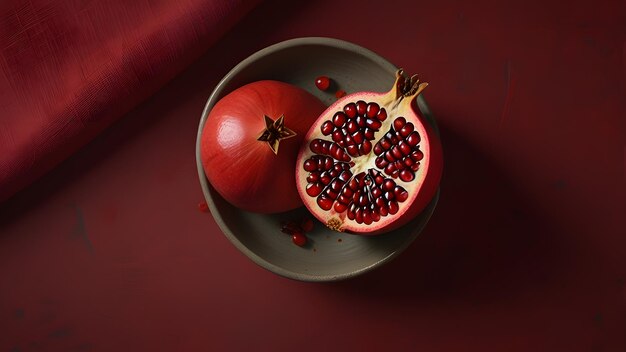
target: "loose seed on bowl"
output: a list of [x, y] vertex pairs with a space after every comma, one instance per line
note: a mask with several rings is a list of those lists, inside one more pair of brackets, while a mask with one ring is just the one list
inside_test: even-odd
[[316, 78], [315, 83], [316, 86], [319, 90], [324, 91], [328, 90], [330, 86], [331, 82], [330, 78], [329, 78], [326, 76], [320, 76]]

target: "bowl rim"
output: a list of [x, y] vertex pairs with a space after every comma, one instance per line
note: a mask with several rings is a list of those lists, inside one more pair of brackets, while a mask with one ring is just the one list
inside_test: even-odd
[[[202, 165], [201, 154], [201, 137], [203, 128], [209, 113], [232, 78], [246, 67], [263, 57], [278, 51], [304, 45], [319, 45], [332, 47], [358, 53], [366, 57], [387, 70], [393, 75], [398, 70], [396, 66], [373, 51], [350, 42], [338, 39], [325, 37], [301, 37], [287, 40], [268, 46], [252, 54], [232, 68], [217, 84], [210, 95], [201, 114], [196, 140], [196, 164], [201, 187], [206, 201], [214, 220], [222, 232], [237, 249], [258, 265], [278, 275], [291, 279], [308, 282], [324, 282], [344, 280], [366, 273], [392, 260], [405, 250], [421, 232], [431, 218], [439, 198], [439, 189], [424, 212], [429, 211], [410, 235], [410, 240], [404, 242], [385, 257], [365, 267], [342, 274], [326, 275], [318, 275], [299, 273], [294, 272], [274, 264], [261, 257], [251, 250], [240, 241], [223, 219], [219, 210], [213, 200], [212, 191]], [[433, 123], [432, 113], [422, 95], [418, 97], [421, 112]]]

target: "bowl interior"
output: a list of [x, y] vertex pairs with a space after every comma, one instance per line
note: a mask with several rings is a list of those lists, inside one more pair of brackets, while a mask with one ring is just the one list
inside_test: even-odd
[[[281, 221], [298, 219], [308, 214], [304, 207], [287, 213], [267, 215], [246, 212], [232, 206], [221, 197], [209, 184], [201, 165], [198, 139], [196, 151], [201, 185], [213, 216], [223, 232], [236, 247], [256, 263], [282, 276], [305, 281], [330, 281], [348, 278], [367, 271], [388, 261], [408, 246], [424, 227], [433, 211], [438, 197], [413, 221], [400, 229], [376, 237], [367, 237], [338, 233], [327, 229], [323, 224], [316, 222], [314, 231], [308, 234], [309, 243], [302, 248], [293, 244], [290, 237], [280, 232]], [[199, 137], [211, 108], [220, 98], [242, 85], [259, 80], [270, 79], [286, 82], [300, 87], [315, 95], [328, 105], [336, 100], [333, 92], [321, 92], [314, 85], [315, 78], [321, 75], [329, 76], [347, 93], [366, 90], [383, 92], [388, 90], [394, 82], [396, 67], [371, 51], [347, 42], [326, 38], [302, 38], [283, 42], [261, 50], [243, 61], [227, 74], [214, 90], [208, 101], [199, 126]], [[425, 101], [420, 97], [418, 105], [427, 118], [434, 122]]]

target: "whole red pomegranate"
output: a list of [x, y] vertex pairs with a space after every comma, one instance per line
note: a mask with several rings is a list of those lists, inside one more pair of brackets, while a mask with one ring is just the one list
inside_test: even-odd
[[399, 69], [394, 87], [387, 93], [361, 92], [348, 95], [340, 99], [324, 111], [308, 132], [301, 148], [296, 166], [296, 181], [300, 195], [311, 213], [333, 230], [370, 235], [379, 234], [406, 224], [423, 210], [436, 193], [442, 172], [443, 160], [440, 141], [432, 127], [415, 107], [415, 99], [428, 84], [419, 82], [415, 76], [406, 78]]
[[244, 210], [262, 213], [272, 213], [290, 210], [302, 205], [294, 180], [294, 167], [299, 148], [307, 131], [325, 107], [323, 103], [305, 90], [283, 82], [265, 80], [248, 84], [235, 90], [218, 101], [209, 114], [204, 126], [201, 137], [201, 157], [204, 170], [211, 184], [222, 197], [235, 206]]

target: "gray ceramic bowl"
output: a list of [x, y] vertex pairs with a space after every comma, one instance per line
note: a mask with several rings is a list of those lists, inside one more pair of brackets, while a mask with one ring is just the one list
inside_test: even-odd
[[[209, 98], [201, 118], [196, 146], [197, 165], [201, 184], [206, 200], [217, 223], [227, 238], [243, 253], [259, 265], [281, 276], [304, 281], [333, 281], [353, 277], [373, 269], [391, 260], [407, 247], [423, 229], [435, 208], [438, 194], [421, 215], [405, 226], [392, 232], [374, 237], [365, 237], [334, 232], [317, 222], [314, 231], [308, 234], [309, 243], [302, 248], [293, 244], [290, 237], [280, 232], [280, 221], [299, 218], [308, 213], [304, 207], [287, 213], [268, 215], [249, 213], [231, 206], [211, 187], [202, 168], [200, 156], [200, 136], [208, 114], [218, 100], [233, 90], [247, 83], [265, 79], [277, 80], [296, 85], [315, 95], [328, 105], [336, 100], [334, 94], [318, 91], [314, 85], [315, 77], [323, 74], [333, 78], [342, 89], [350, 93], [364, 90], [384, 92], [389, 90], [394, 82], [396, 67], [372, 51], [347, 42], [328, 38], [299, 38], [278, 43], [257, 52], [240, 63], [221, 80]], [[433, 116], [421, 95], [418, 99], [418, 106], [427, 118], [434, 124]]]

